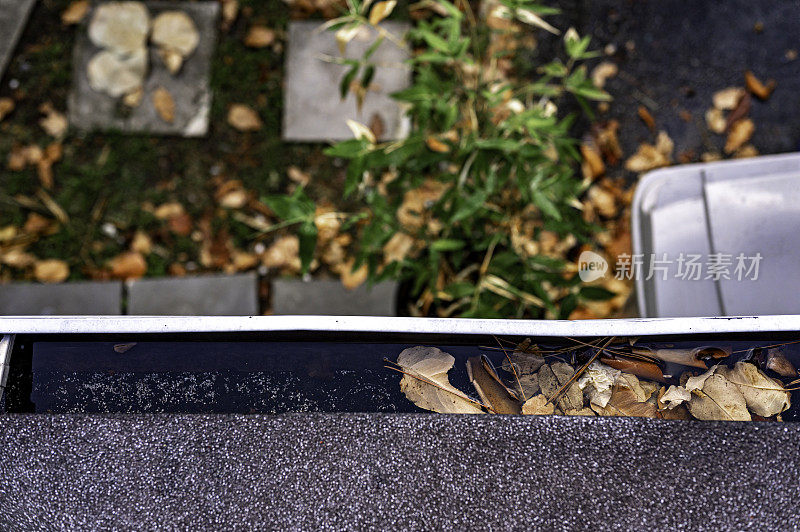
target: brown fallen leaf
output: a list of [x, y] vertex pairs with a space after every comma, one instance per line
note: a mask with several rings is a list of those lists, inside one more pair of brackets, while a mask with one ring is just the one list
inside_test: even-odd
[[129, 251], [121, 254], [111, 259], [108, 263], [112, 276], [119, 279], [134, 279], [141, 278], [147, 272], [147, 263], [142, 254], [134, 251]]
[[598, 415], [605, 416], [616, 417], [621, 416], [644, 417], [656, 418], [658, 414], [656, 406], [649, 402], [642, 401], [635, 391], [626, 386], [615, 384], [612, 390], [611, 396], [604, 408], [591, 402], [590, 406]]
[[428, 148], [432, 151], [439, 153], [450, 153], [450, 146], [433, 136], [429, 136], [426, 140], [426, 144]]
[[637, 113], [640, 118], [646, 125], [651, 131], [655, 132], [656, 128], [655, 120], [651, 114], [648, 109], [643, 106], [638, 106]]
[[[542, 365], [538, 373], [538, 382], [543, 394], [549, 399], [553, 398], [561, 387], [571, 378], [575, 371], [570, 365], [563, 362], [553, 362], [555, 363]], [[579, 410], [583, 408], [583, 393], [577, 383], [572, 383], [567, 389], [565, 394], [558, 401], [558, 405], [561, 410]]]
[[457, 413], [477, 414], [485, 412], [478, 402], [471, 399], [463, 392], [452, 386], [448, 378], [448, 372], [454, 366], [455, 358], [449, 354], [435, 347], [416, 346], [402, 351], [398, 356], [397, 364], [405, 373], [400, 382], [400, 388], [407, 398], [422, 409], [428, 410], [440, 413]]
[[294, 182], [300, 184], [301, 186], [305, 186], [309, 184], [311, 177], [309, 173], [303, 171], [296, 166], [293, 165], [288, 167], [287, 172], [288, 177]]
[[766, 368], [771, 370], [784, 377], [798, 377], [798, 372], [794, 366], [784, 354], [780, 348], [769, 348], [766, 353]]
[[37, 261], [34, 265], [34, 276], [39, 282], [48, 283], [59, 283], [65, 281], [69, 276], [70, 271], [68, 265], [65, 261], [56, 259], [45, 260]]
[[253, 48], [263, 48], [269, 46], [275, 42], [276, 35], [274, 30], [260, 25], [254, 25], [249, 30], [244, 40], [245, 46]]
[[75, 0], [69, 4], [69, 6], [62, 12], [61, 17], [62, 24], [67, 25], [75, 25], [80, 23], [85, 17], [88, 12], [90, 5], [89, 0]]
[[524, 415], [550, 415], [554, 413], [555, 406], [547, 400], [544, 394], [539, 394], [530, 398], [522, 405], [521, 412]]
[[299, 256], [299, 240], [297, 236], [293, 235], [289, 235], [278, 238], [264, 253], [261, 259], [264, 266], [271, 268], [293, 271], [294, 272], [300, 271], [301, 267], [301, 262]]
[[46, 133], [51, 136], [60, 139], [65, 135], [68, 127], [68, 122], [65, 115], [55, 110], [49, 103], [44, 103], [38, 110], [47, 116], [39, 120], [39, 124]]
[[604, 61], [597, 65], [591, 72], [591, 78], [595, 86], [602, 89], [605, 85], [607, 80], [617, 75], [618, 71], [618, 66], [614, 63], [608, 61]]
[[52, 163], [46, 159], [41, 159], [37, 164], [37, 173], [39, 180], [41, 184], [44, 188], [49, 190], [53, 188], [54, 182], [52, 167]]
[[156, 218], [162, 220], [166, 220], [173, 217], [181, 215], [185, 213], [185, 210], [181, 203], [175, 202], [169, 202], [161, 205], [157, 207], [153, 213]]
[[152, 94], [152, 101], [155, 109], [162, 120], [168, 123], [173, 123], [175, 119], [175, 102], [170, 92], [166, 89], [162, 87], [158, 87]]
[[144, 88], [140, 86], [132, 91], [124, 95], [122, 99], [122, 104], [130, 108], [134, 108], [138, 107], [141, 103], [143, 99], [144, 95]]
[[130, 245], [130, 250], [145, 256], [149, 255], [152, 251], [152, 240], [148, 234], [140, 230], [135, 233]]
[[692, 397], [688, 404], [689, 411], [696, 418], [702, 420], [722, 420], [751, 421], [751, 416], [748, 411], [746, 401], [739, 388], [721, 374], [710, 374], [703, 382], [702, 388], [692, 391]]
[[660, 131], [656, 139], [655, 145], [644, 143], [640, 144], [638, 151], [626, 161], [625, 168], [630, 171], [638, 172], [642, 172], [669, 165], [671, 164], [672, 154], [674, 147], [673, 141], [665, 131]]
[[376, 25], [389, 16], [397, 4], [397, 0], [386, 0], [376, 3], [371, 10], [369, 16], [369, 21], [371, 25]]
[[368, 125], [369, 128], [372, 132], [375, 138], [378, 139], [384, 138], [386, 131], [386, 127], [383, 119], [380, 114], [376, 112], [372, 116]]
[[767, 100], [770, 96], [776, 86], [776, 81], [771, 79], [765, 84], [758, 79], [753, 72], [749, 70], [745, 72], [745, 83], [747, 90], [757, 97], [762, 100]]
[[362, 264], [358, 269], [352, 270], [355, 263], [355, 259], [352, 258], [346, 262], [340, 273], [340, 279], [344, 287], [349, 290], [352, 290], [363, 284], [367, 280], [368, 274], [368, 268], [367, 264]]
[[383, 245], [383, 260], [384, 264], [389, 264], [396, 261], [399, 262], [405, 259], [413, 248], [415, 242], [413, 238], [404, 232], [397, 232]]
[[193, 221], [191, 217], [188, 213], [184, 213], [171, 217], [167, 219], [167, 225], [172, 232], [180, 236], [188, 236], [191, 234], [194, 227]]
[[721, 111], [732, 110], [737, 106], [741, 98], [745, 96], [746, 93], [744, 89], [740, 87], [729, 87], [713, 94], [712, 99], [713, 106]]
[[255, 254], [238, 250], [234, 250], [230, 257], [235, 270], [238, 271], [245, 271], [256, 267], [259, 261], [259, 257]]
[[755, 414], [764, 417], [770, 417], [786, 410], [791, 406], [791, 393], [785, 390], [781, 382], [766, 375], [753, 364], [739, 361], [733, 368], [720, 368], [720, 372], [732, 383], [736, 385], [743, 396], [749, 410]]
[[227, 119], [229, 125], [240, 131], [255, 131], [260, 130], [262, 126], [262, 122], [257, 112], [251, 108], [243, 104], [234, 104], [230, 107]]
[[223, 31], [228, 31], [238, 16], [239, 8], [239, 0], [220, 0], [222, 5], [221, 8], [221, 24]]
[[750, 140], [755, 130], [755, 124], [750, 118], [737, 121], [731, 127], [724, 147], [724, 151], [729, 154], [734, 152]]
[[51, 220], [37, 213], [30, 213], [23, 227], [23, 231], [30, 234], [38, 234], [47, 232], [51, 228], [52, 224]]
[[37, 262], [37, 258], [33, 255], [25, 251], [23, 247], [16, 246], [0, 252], [0, 263], [7, 265], [13, 268], [24, 269], [31, 267]]
[[468, 358], [467, 369], [468, 376], [484, 404], [490, 407], [493, 412], [499, 414], [521, 414], [521, 405], [499, 378], [484, 356], [476, 356]]
[[605, 166], [598, 148], [593, 142], [585, 142], [580, 145], [580, 150], [584, 163], [582, 167], [584, 177], [586, 177], [593, 180], [605, 173]]
[[707, 126], [712, 133], [720, 134], [724, 133], [727, 127], [727, 121], [722, 110], [712, 107], [705, 112], [705, 119]]
[[0, 99], [0, 122], [9, 114], [14, 110], [15, 106], [14, 100], [10, 98], [4, 97]]
[[616, 200], [614, 194], [602, 186], [594, 185], [587, 191], [587, 197], [596, 210], [603, 216], [607, 218], [615, 218], [619, 212], [616, 204]]

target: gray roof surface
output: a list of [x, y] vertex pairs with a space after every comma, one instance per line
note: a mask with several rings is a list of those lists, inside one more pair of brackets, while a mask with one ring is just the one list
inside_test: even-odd
[[565, 530], [579, 528], [629, 529], [647, 527], [687, 529], [791, 529], [800, 525], [796, 507], [800, 486], [800, 425], [773, 423], [677, 422], [628, 418], [590, 418], [360, 414], [295, 414], [278, 416], [98, 415], [7, 415], [0, 418], [0, 528], [5, 529], [254, 529], [532, 529]]

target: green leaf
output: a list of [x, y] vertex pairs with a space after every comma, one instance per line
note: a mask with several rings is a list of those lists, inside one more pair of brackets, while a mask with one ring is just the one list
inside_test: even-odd
[[449, 239], [439, 239], [434, 241], [431, 245], [431, 250], [438, 252], [442, 252], [453, 251], [461, 249], [465, 246], [465, 242], [461, 240]]
[[533, 186], [531, 191], [533, 202], [540, 208], [542, 212], [555, 219], [560, 221], [562, 219], [562, 215], [554, 203], [543, 193]]
[[292, 196], [282, 195], [271, 196], [264, 198], [264, 202], [281, 220], [288, 221], [294, 220], [299, 221], [306, 218], [313, 217], [316, 208], [314, 203], [305, 194], [301, 186]]
[[604, 301], [614, 298], [616, 294], [604, 288], [597, 286], [582, 286], [579, 292], [581, 298], [589, 300]]
[[312, 220], [304, 223], [298, 228], [299, 250], [299, 256], [301, 260], [302, 274], [308, 273], [312, 261], [313, 261], [316, 245], [318, 232], [315, 224]]
[[355, 78], [358, 73], [360, 66], [356, 65], [351, 67], [342, 79], [339, 87], [340, 97], [343, 101], [345, 99], [349, 91], [351, 83]]

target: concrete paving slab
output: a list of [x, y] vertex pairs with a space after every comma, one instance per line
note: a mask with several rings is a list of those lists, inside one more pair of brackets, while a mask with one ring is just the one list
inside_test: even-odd
[[13, 51], [24, 28], [31, 10], [36, 0], [0, 0], [0, 77], [1, 79]]
[[71, 282], [60, 284], [15, 283], [0, 286], [0, 315], [120, 315], [122, 310], [122, 290], [123, 286], [121, 282]]
[[[178, 75], [173, 75], [166, 69], [154, 46], [149, 46], [150, 60], [150, 71], [145, 81], [143, 98], [139, 106], [131, 110], [127, 116], [122, 113], [119, 99], [91, 90], [85, 68], [90, 60], [100, 50], [89, 41], [86, 31], [86, 25], [81, 26], [75, 49], [73, 87], [68, 99], [70, 125], [85, 130], [117, 130], [125, 132], [177, 135], [188, 137], [203, 136], [207, 133], [212, 95], [209, 88], [210, 62], [215, 48], [219, 3], [215, 1], [189, 2], [168, 2], [154, 1], [146, 3], [152, 17], [169, 10], [181, 10], [190, 16], [199, 30], [201, 37], [198, 48], [186, 59]], [[153, 104], [152, 95], [157, 88], [165, 88], [171, 95], [175, 104], [175, 117], [172, 123], [165, 122], [158, 114]], [[87, 22], [92, 19], [90, 13], [86, 18]]]
[[133, 315], [253, 315], [258, 314], [257, 285], [257, 275], [253, 273], [234, 275], [210, 275], [157, 279], [145, 279], [128, 282], [128, 314]]
[[337, 280], [315, 280], [306, 282], [301, 280], [287, 279], [277, 279], [272, 284], [272, 312], [277, 315], [353, 315], [376, 316], [396, 316], [396, 302], [397, 284], [393, 282], [381, 282], [370, 288], [364, 285], [349, 291]]
[[[371, 91], [367, 94], [362, 110], [358, 111], [355, 96], [351, 94], [342, 102], [339, 91], [340, 82], [349, 67], [324, 60], [324, 57], [336, 58], [341, 57], [333, 32], [319, 31], [320, 24], [317, 20], [289, 23], [284, 104], [283, 139], [289, 141], [309, 142], [350, 139], [353, 135], [346, 123], [347, 118], [369, 125], [378, 117], [385, 131], [383, 138], [396, 138], [401, 128], [400, 110], [398, 104], [390, 98], [390, 94], [408, 87], [410, 80], [410, 72], [403, 63], [409, 57], [406, 52], [387, 40], [380, 46], [370, 60], [377, 65]], [[347, 45], [347, 58], [360, 58], [374, 40], [375, 31], [367, 31], [364, 35], [356, 38]], [[402, 35], [409, 29], [409, 24], [397, 22], [386, 22], [382, 24], [392, 33]]]

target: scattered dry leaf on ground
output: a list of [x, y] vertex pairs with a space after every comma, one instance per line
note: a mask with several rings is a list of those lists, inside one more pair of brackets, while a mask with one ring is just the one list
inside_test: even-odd
[[239, 10], [239, 0], [221, 0], [221, 24], [223, 31], [227, 31], [233, 24], [238, 16]]
[[10, 98], [4, 97], [0, 99], [0, 122], [9, 114], [14, 110], [15, 106], [14, 100]]
[[734, 152], [750, 140], [755, 130], [755, 124], [750, 118], [738, 120], [738, 121], [732, 124], [725, 145], [724, 150], [726, 153], [730, 153]]
[[299, 239], [294, 235], [279, 237], [264, 253], [261, 259], [264, 266], [271, 268], [299, 272], [301, 268], [301, 262], [299, 256]]
[[653, 169], [670, 165], [674, 144], [666, 132], [662, 131], [658, 135], [655, 146], [644, 142], [640, 145], [636, 153], [627, 160], [625, 164], [625, 168], [630, 171], [637, 172], [645, 172]]
[[262, 122], [257, 112], [251, 108], [243, 104], [234, 104], [230, 107], [227, 119], [229, 124], [236, 129], [240, 131], [256, 131], [262, 128]]
[[65, 281], [69, 276], [70, 271], [67, 263], [63, 260], [51, 259], [38, 261], [34, 265], [34, 277], [39, 281], [45, 283], [59, 283]]
[[143, 277], [147, 270], [147, 262], [140, 252], [130, 251], [120, 254], [109, 261], [108, 265], [111, 271], [112, 276], [119, 279], [135, 279]]
[[152, 99], [154, 107], [162, 120], [168, 123], [173, 123], [175, 119], [175, 102], [170, 92], [166, 88], [160, 87], [153, 92]]
[[136, 252], [144, 256], [149, 255], [152, 251], [152, 238], [145, 232], [140, 230], [135, 233], [130, 245], [131, 251]]
[[749, 70], [745, 72], [745, 83], [747, 90], [757, 97], [762, 100], [767, 100], [776, 86], [775, 80], [770, 80], [765, 84], [758, 78], [757, 78], [753, 72]]
[[62, 139], [68, 129], [68, 122], [65, 115], [55, 110], [50, 103], [45, 103], [40, 106], [39, 111], [45, 115], [45, 117], [39, 120], [39, 124], [47, 134], [58, 139]]
[[599, 88], [603, 88], [607, 80], [617, 75], [618, 71], [618, 68], [616, 64], [609, 61], [604, 61], [599, 64], [592, 70], [591, 77], [595, 85]]
[[276, 39], [276, 35], [274, 30], [265, 26], [259, 25], [251, 26], [244, 40], [245, 45], [252, 48], [263, 48], [272, 45]]
[[740, 87], [729, 87], [713, 94], [712, 98], [713, 106], [718, 109], [723, 111], [728, 110], [733, 110], [738, 104], [740, 100], [744, 97], [746, 93], [744, 89]]
[[90, 3], [89, 0], [75, 0], [69, 4], [69, 6], [61, 13], [61, 20], [64, 25], [72, 25], [79, 24], [86, 16], [90, 7]]
[[154, 19], [151, 37], [152, 43], [158, 48], [158, 52], [165, 65], [172, 74], [176, 74], [180, 69], [185, 59], [195, 51], [200, 41], [200, 34], [195, 24], [189, 15], [182, 11], [166, 11], [161, 13]]
[[353, 267], [355, 263], [355, 259], [351, 258], [344, 265], [340, 273], [340, 278], [343, 285], [346, 289], [351, 290], [356, 288], [361, 285], [367, 280], [368, 274], [368, 266], [364, 264], [354, 270]]

